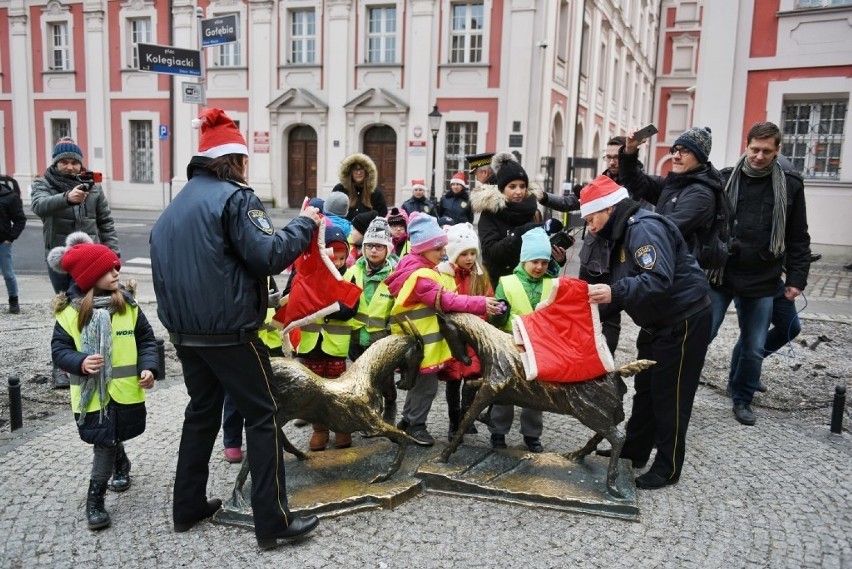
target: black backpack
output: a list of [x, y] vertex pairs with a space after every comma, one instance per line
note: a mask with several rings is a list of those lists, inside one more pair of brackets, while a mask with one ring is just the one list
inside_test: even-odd
[[730, 202], [722, 187], [714, 188], [716, 212], [713, 220], [707, 231], [701, 233], [698, 237], [699, 241], [696, 251], [696, 258], [701, 268], [709, 271], [718, 270], [724, 267], [729, 255], [728, 244], [730, 236], [731, 207]]

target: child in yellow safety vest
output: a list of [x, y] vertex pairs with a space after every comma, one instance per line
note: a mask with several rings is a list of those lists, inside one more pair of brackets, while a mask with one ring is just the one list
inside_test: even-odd
[[[444, 280], [436, 267], [443, 257], [448, 238], [438, 225], [435, 217], [415, 211], [409, 218], [408, 231], [412, 251], [402, 259], [393, 273], [385, 281], [395, 301], [391, 314], [407, 317], [412, 323], [424, 340], [424, 356], [418, 377], [406, 396], [399, 428], [403, 428], [419, 445], [428, 446], [434, 445], [434, 439], [427, 429], [426, 422], [438, 385], [437, 372], [452, 358], [449, 347], [440, 333], [437, 317], [437, 308], [444, 312], [467, 312], [480, 315], [491, 315], [499, 313], [503, 306], [494, 299], [483, 296], [460, 295], [446, 289]], [[392, 323], [392, 333], [402, 333], [401, 327]]]
[[[350, 360], [355, 361], [374, 342], [389, 334], [389, 319], [394, 300], [384, 281], [392, 272], [397, 264], [396, 258], [390, 254], [392, 245], [390, 232], [385, 218], [377, 217], [372, 221], [364, 234], [362, 242], [362, 256], [345, 273], [344, 278], [362, 289], [358, 312], [352, 321], [353, 331], [353, 339], [350, 349]], [[383, 381], [382, 393], [384, 402], [383, 417], [387, 423], [393, 424], [395, 420], [397, 392], [393, 374], [389, 374]]]
[[[346, 361], [349, 352], [351, 332], [350, 319], [357, 313], [358, 303], [351, 309], [339, 303], [340, 310], [301, 327], [301, 336], [297, 350], [297, 355], [303, 365], [321, 377], [328, 379], [336, 379], [346, 371]], [[346, 236], [338, 227], [332, 225], [325, 228], [325, 244], [333, 249], [332, 259], [335, 266], [342, 275], [345, 271], [347, 258], [350, 252]], [[313, 451], [323, 451], [329, 442], [329, 431], [327, 426], [314, 422], [312, 435], [309, 441], [309, 448]], [[335, 432], [334, 447], [339, 449], [351, 447], [351, 433]]]
[[61, 293], [54, 300], [56, 322], [51, 343], [53, 363], [70, 374], [71, 405], [81, 439], [94, 446], [94, 456], [86, 503], [86, 516], [89, 529], [101, 529], [110, 525], [110, 517], [104, 506], [106, 489], [121, 492], [130, 488], [130, 464], [123, 442], [144, 433], [146, 414], [144, 389], [150, 389], [160, 371], [155, 337], [151, 326], [129, 291], [121, 286], [119, 280], [120, 261], [112, 250], [102, 244], [94, 244], [88, 234], [77, 232], [68, 236], [65, 247], [54, 248], [48, 255], [48, 262], [54, 271], [70, 274], [74, 282], [67, 292]]
[[[553, 282], [553, 275], [548, 272], [552, 251], [550, 241], [543, 228], [538, 227], [527, 232], [522, 236], [520, 263], [511, 274], [500, 278], [494, 298], [506, 303], [508, 309], [504, 314], [489, 318], [490, 323], [507, 331], [512, 332], [512, 320], [514, 316], [531, 313], [541, 300], [548, 298]], [[520, 429], [525, 444], [530, 451], [536, 453], [544, 452], [540, 439], [543, 428], [543, 415], [541, 411], [523, 408], [521, 412]], [[507, 448], [505, 438], [511, 427], [514, 416], [514, 405], [494, 405], [491, 411], [491, 446], [496, 449]]]

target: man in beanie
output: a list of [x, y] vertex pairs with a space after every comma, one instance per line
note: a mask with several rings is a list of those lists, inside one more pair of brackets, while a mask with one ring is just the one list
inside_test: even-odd
[[732, 356], [728, 387], [732, 399], [735, 418], [742, 425], [754, 425], [756, 421], [751, 405], [755, 392], [761, 389], [761, 373], [765, 346], [776, 296], [781, 296], [788, 301], [793, 302], [806, 288], [810, 265], [810, 247], [803, 180], [798, 173], [782, 166], [777, 159], [781, 146], [782, 134], [778, 126], [770, 122], [760, 122], [753, 125], [747, 135], [745, 152], [734, 167], [722, 171], [726, 194], [732, 207], [733, 217], [729, 259], [721, 272], [720, 284], [712, 288], [713, 316], [712, 336], [714, 337], [732, 300], [736, 300], [740, 335]]
[[474, 219], [473, 210], [470, 201], [467, 181], [463, 172], [458, 172], [452, 176], [450, 183], [450, 190], [443, 195], [440, 200], [438, 206], [438, 217], [450, 217], [455, 223], [473, 223]]
[[[78, 231], [84, 232], [96, 243], [102, 243], [120, 256], [119, 244], [108, 200], [100, 184], [86, 184], [78, 176], [84, 171], [82, 150], [72, 139], [64, 138], [58, 141], [52, 153], [52, 161], [42, 177], [35, 178], [32, 184], [31, 209], [43, 222], [43, 242], [46, 256], [52, 248], [64, 245], [69, 234]], [[72, 282], [70, 275], [57, 272], [48, 265], [48, 275], [55, 293], [65, 292]], [[54, 366], [52, 372], [54, 387], [69, 387], [69, 377]]]
[[257, 335], [267, 315], [267, 277], [284, 271], [311, 243], [320, 219], [317, 208], [307, 207], [284, 228], [276, 231], [259, 198], [247, 184], [248, 148], [238, 127], [222, 109], [205, 108], [192, 124], [201, 129], [198, 151], [187, 168], [188, 182], [153, 226], [150, 239], [153, 283], [158, 303], [158, 315], [176, 348], [190, 400], [184, 417], [174, 485], [173, 519], [175, 532], [185, 532], [220, 509], [221, 500], [207, 498], [209, 462], [222, 418], [225, 391], [244, 417], [252, 485], [252, 508], [257, 544], [263, 549], [276, 547], [279, 539], [294, 540], [313, 530], [319, 522], [316, 516], [296, 517], [288, 507], [280, 425], [276, 423], [276, 405], [269, 379], [272, 375], [268, 351]]
[[589, 284], [589, 301], [596, 304], [612, 303], [614, 308], [627, 312], [640, 329], [637, 341], [637, 358], [653, 360], [657, 364], [635, 376], [635, 393], [625, 441], [621, 456], [632, 460], [634, 467], [641, 468], [647, 462], [655, 446], [657, 450], [653, 466], [635, 480], [638, 488], [653, 489], [676, 483], [680, 478], [685, 455], [685, 440], [694, 398], [710, 338], [711, 315], [708, 282], [674, 223], [664, 216], [640, 208], [640, 204], [628, 197], [627, 190], [606, 176], [600, 176], [581, 191], [581, 213], [591, 232], [612, 244], [609, 269], [613, 284]]
[[[395, 257], [391, 255], [392, 245], [390, 230], [386, 219], [378, 217], [372, 221], [364, 234], [362, 245], [363, 255], [345, 272], [344, 279], [355, 284], [362, 289], [357, 312], [353, 320], [353, 340], [350, 346], [349, 357], [354, 362], [374, 342], [389, 334], [389, 320], [394, 299], [384, 282], [397, 265]], [[384, 402], [383, 419], [391, 425], [395, 422], [397, 407], [397, 392], [392, 373], [384, 379], [382, 393]]]
[[428, 214], [437, 217], [437, 209], [432, 201], [426, 197], [426, 190], [425, 181], [421, 179], [415, 179], [411, 181], [412, 197], [405, 201], [401, 207], [409, 215], [415, 211]]
[[[441, 335], [436, 312], [467, 312], [478, 315], [497, 314], [501, 307], [496, 300], [482, 296], [459, 295], [446, 289], [444, 279], [436, 268], [444, 256], [448, 239], [446, 233], [439, 227], [435, 218], [426, 214], [415, 212], [410, 216], [408, 230], [411, 242], [411, 252], [400, 261], [395, 271], [385, 281], [390, 292], [396, 298], [390, 314], [409, 319], [411, 323], [425, 340], [424, 353], [418, 378], [408, 392], [398, 428], [403, 429], [420, 445], [433, 446], [434, 439], [427, 429], [427, 418], [438, 387], [437, 373], [452, 357], [449, 347]], [[392, 324], [392, 333], [404, 333], [398, 324]]]
[[672, 220], [681, 232], [689, 248], [700, 264], [704, 262], [700, 253], [702, 245], [709, 244], [712, 236], [712, 227], [717, 211], [717, 197], [722, 193], [722, 182], [720, 174], [709, 161], [712, 142], [711, 131], [706, 127], [693, 127], [679, 135], [670, 149], [672, 163], [671, 172], [665, 177], [648, 175], [642, 171], [638, 159], [638, 148], [644, 141], [637, 141], [631, 132], [619, 154], [619, 183], [628, 188], [633, 199], [643, 199], [656, 206], [656, 212]]

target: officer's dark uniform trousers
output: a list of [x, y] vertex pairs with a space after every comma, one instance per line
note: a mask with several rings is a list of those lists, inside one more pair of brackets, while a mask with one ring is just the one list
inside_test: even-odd
[[206, 508], [209, 461], [221, 425], [224, 395], [226, 390], [244, 418], [247, 443], [252, 452], [248, 457], [252, 484], [251, 504], [253, 509], [256, 536], [263, 537], [273, 535], [289, 525], [289, 512], [286, 494], [281, 427], [276, 421], [277, 405], [273, 395], [275, 391], [267, 348], [258, 338], [251, 342], [232, 346], [198, 347], [176, 345], [177, 354], [182, 364], [184, 380], [191, 402], [186, 407], [174, 488], [174, 522], [194, 522]]
[[677, 323], [656, 330], [641, 328], [637, 339], [638, 359], [649, 359], [658, 363], [635, 376], [635, 395], [633, 399], [632, 412], [626, 428], [627, 434], [621, 457], [646, 462], [653, 448], [658, 448], [652, 470], [670, 480], [677, 480], [680, 476], [685, 454], [685, 435], [690, 420], [693, 403], [710, 338], [712, 319], [710, 306]]

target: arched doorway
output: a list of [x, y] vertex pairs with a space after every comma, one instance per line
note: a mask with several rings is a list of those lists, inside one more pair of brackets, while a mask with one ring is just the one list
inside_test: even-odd
[[288, 177], [287, 196], [288, 206], [292, 208], [300, 208], [305, 197], [315, 197], [317, 193], [317, 135], [313, 128], [301, 124], [290, 131], [288, 139]]
[[364, 152], [375, 162], [378, 173], [377, 188], [382, 189], [389, 207], [395, 205], [396, 198], [395, 194], [396, 168], [396, 133], [391, 127], [381, 125], [369, 128], [364, 135]]

